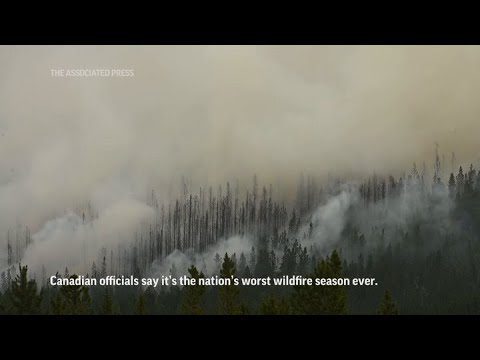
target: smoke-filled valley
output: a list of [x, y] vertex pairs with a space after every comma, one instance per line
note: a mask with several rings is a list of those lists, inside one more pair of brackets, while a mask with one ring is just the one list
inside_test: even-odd
[[[319, 261], [330, 256], [335, 249], [342, 261], [342, 275], [376, 277], [380, 284], [379, 289], [348, 288], [348, 309], [354, 313], [370, 313], [375, 310], [385, 288], [393, 292], [400, 308], [406, 313], [475, 312], [479, 272], [477, 265], [479, 245], [479, 224], [480, 175], [472, 166], [464, 173], [462, 167], [446, 181], [441, 179], [441, 163], [438, 154], [431, 181], [425, 169], [419, 171], [416, 165], [403, 177], [373, 175], [360, 181], [333, 179], [320, 187], [313, 177], [301, 176], [298, 183], [295, 200], [290, 203], [276, 200], [273, 185], [262, 186], [255, 175], [248, 190], [240, 191], [240, 184], [202, 188], [196, 193], [190, 191], [186, 183], [182, 183], [183, 193], [175, 202], [162, 204], [153, 190], [146, 204], [125, 202], [100, 213], [89, 205], [48, 222], [32, 236], [27, 228], [7, 234], [7, 265], [1, 274], [2, 288], [7, 292], [19, 262], [27, 265], [40, 287], [49, 288], [48, 277], [53, 274], [66, 277], [76, 274], [99, 279], [110, 275], [129, 277], [187, 276], [192, 265], [205, 276], [220, 276], [225, 254], [230, 257], [238, 277], [260, 277], [282, 275], [308, 275], [314, 273]], [[136, 299], [144, 290], [150, 298], [150, 313], [180, 313], [184, 289], [173, 287], [159, 289], [135, 287], [135, 291], [119, 288], [108, 290], [121, 297]], [[261, 302], [273, 296], [290, 296], [290, 288], [266, 288], [244, 289], [240, 297], [244, 311], [260, 312], [267, 306]], [[206, 302], [205, 312], [216, 313], [216, 301]], [[128, 313], [135, 310], [128, 302], [117, 310]], [[125, 219], [125, 208], [132, 215], [115, 227], [118, 217]], [[279, 307], [278, 311], [288, 313], [294, 309]], [[99, 294], [100, 302], [103, 295], [100, 289], [92, 289]], [[213, 294], [219, 290], [209, 289]]]
[[[480, 48], [476, 47], [329, 47], [209, 46], [67, 47], [1, 47], [0, 133], [0, 313], [89, 314], [405, 314], [480, 313], [480, 179], [477, 135], [480, 130], [478, 100]], [[377, 286], [342, 287], [274, 286], [244, 287], [50, 286], [49, 277], [56, 274], [60, 277], [160, 277], [165, 276], [262, 278], [287, 275], [376, 278]], [[134, 78], [52, 78], [51, 68], [103, 68], [109, 67], [134, 69]]]

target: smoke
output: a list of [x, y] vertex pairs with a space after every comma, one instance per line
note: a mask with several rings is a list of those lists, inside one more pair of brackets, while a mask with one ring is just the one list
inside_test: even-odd
[[[127, 225], [129, 235], [142, 217], [147, 192], [153, 187], [162, 201], [176, 196], [174, 185], [184, 176], [193, 179], [192, 186], [223, 183], [236, 178], [244, 185], [256, 172], [263, 182], [283, 185], [282, 195], [289, 197], [294, 193], [292, 185], [301, 170], [321, 177], [332, 171], [336, 175], [363, 174], [373, 172], [400, 172], [413, 162], [433, 158], [434, 141], [439, 142], [443, 153], [456, 152], [456, 158], [477, 163], [480, 105], [477, 98], [480, 88], [480, 47], [470, 46], [121, 46], [1, 46], [0, 51], [0, 230], [0, 241], [4, 244], [7, 231], [19, 224], [28, 225], [34, 234], [34, 245], [28, 250], [24, 261], [54, 263], [63, 256], [62, 262], [81, 262], [71, 249], [81, 250], [78, 239], [85, 237], [89, 248], [100, 249]], [[79, 220], [64, 212], [90, 202], [103, 219], [110, 207], [126, 198], [132, 199], [133, 214], [106, 222], [101, 229], [110, 236], [94, 236], [81, 226], [70, 226]], [[134, 78], [51, 78], [50, 68], [125, 68], [135, 70]], [[336, 226], [319, 231], [319, 238], [335, 237]]]
[[[343, 190], [340, 194], [333, 196], [327, 200], [326, 204], [319, 206], [312, 214], [310, 222], [303, 225], [298, 234], [298, 238], [301, 239], [303, 234], [309, 234], [308, 238], [302, 243], [308, 247], [313, 246], [317, 249], [327, 249], [334, 248], [340, 237], [348, 221], [348, 210], [354, 205], [358, 205], [358, 193], [351, 190]], [[310, 223], [312, 227], [310, 234]]]
[[[174, 251], [161, 261], [155, 261], [152, 265], [150, 272], [152, 276], [158, 277], [162, 275], [182, 276], [188, 273], [188, 268], [193, 265], [207, 276], [218, 273], [219, 267], [223, 261], [224, 255], [235, 256], [237, 260], [242, 253], [247, 256], [256, 242], [250, 237], [244, 236], [233, 236], [227, 239], [221, 239], [214, 245], [209, 247], [208, 250], [202, 253], [192, 253], [186, 254], [178, 250]], [[218, 254], [221, 261], [216, 263], [215, 259]], [[172, 268], [174, 272], [172, 275]]]
[[49, 221], [32, 237], [33, 243], [27, 248], [22, 260], [23, 263], [28, 265], [32, 272], [39, 274], [43, 272], [50, 274], [60, 271], [68, 267], [70, 273], [85, 274], [90, 271], [91, 261], [97, 257], [102, 247], [117, 249], [118, 245], [125, 245], [132, 241], [135, 232], [143, 222], [151, 222], [154, 217], [154, 211], [143, 203], [130, 199], [123, 199], [112, 204], [101, 211], [96, 219], [86, 222], [77, 214], [70, 212], [63, 216]]
[[[431, 193], [426, 193], [416, 184], [402, 190], [399, 196], [389, 195], [385, 200], [365, 205], [358, 191], [358, 184], [351, 183], [341, 185], [338, 193], [331, 196], [305, 219], [295, 236], [291, 240], [298, 239], [303, 246], [318, 254], [327, 255], [334, 249], [340, 249], [347, 260], [351, 260], [355, 244], [345, 243], [345, 238], [352, 235], [344, 232], [349, 228], [355, 227], [365, 238], [365, 242], [361, 247], [361, 252], [373, 251], [376, 247], [405, 241], [399, 234], [405, 235], [419, 224], [426, 240], [424, 246], [431, 248], [438, 248], [443, 244], [444, 236], [449, 232], [455, 231], [454, 223], [451, 218], [453, 203], [446, 188], [437, 188]], [[258, 244], [253, 237], [234, 236], [227, 239], [223, 239], [203, 253], [186, 253], [176, 250], [161, 261], [155, 261], [150, 271], [151, 276], [171, 275], [178, 276], [188, 274], [187, 270], [192, 264], [208, 276], [218, 272], [225, 253], [236, 256], [237, 260], [242, 252], [248, 259], [252, 246], [257, 248]], [[216, 263], [215, 257], [218, 253], [221, 259], [220, 263]], [[281, 252], [276, 251], [276, 255], [281, 257]]]
[[450, 220], [453, 207], [453, 202], [448, 193], [448, 189], [437, 189], [429, 197], [418, 190], [411, 189], [402, 193], [399, 197], [394, 197], [383, 204], [377, 203], [361, 211], [355, 212], [355, 219], [357, 224], [361, 225], [361, 229], [366, 233], [373, 228], [383, 228], [388, 231], [397, 228], [406, 228], [411, 225], [417, 223], [421, 223], [435, 229], [436, 231], [445, 232], [449, 229], [453, 229], [452, 224]]
[[[423, 190], [418, 184], [414, 183], [408, 187], [401, 189], [399, 195], [390, 195], [380, 201], [366, 204], [359, 195], [357, 184], [349, 184], [346, 190], [344, 185], [342, 190], [339, 194], [331, 196], [324, 204], [319, 206], [311, 215], [310, 223], [306, 222], [299, 230], [297, 236], [303, 245], [322, 255], [328, 254], [334, 249], [342, 249], [344, 256], [351, 261], [352, 254], [358, 255], [355, 250], [365, 253], [391, 244], [401, 243], [405, 246], [405, 238], [411, 231], [418, 231], [418, 236], [422, 235], [422, 243], [425, 249], [438, 249], [444, 242], [448, 234], [459, 230], [451, 215], [455, 205], [446, 187], [435, 187], [433, 192]], [[349, 238], [352, 234], [353, 228], [364, 237], [364, 243], [348, 243]]]

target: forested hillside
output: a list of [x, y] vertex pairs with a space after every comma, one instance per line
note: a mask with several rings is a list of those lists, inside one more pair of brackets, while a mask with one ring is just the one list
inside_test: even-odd
[[[170, 287], [71, 286], [53, 287], [49, 285], [50, 271], [33, 272], [22, 261], [23, 255], [35, 241], [27, 227], [19, 227], [7, 235], [7, 266], [1, 273], [0, 312], [6, 314], [375, 314], [461, 314], [480, 313], [480, 174], [472, 165], [447, 175], [441, 168], [437, 154], [432, 175], [428, 175], [425, 166], [420, 171], [415, 164], [409, 172], [399, 177], [375, 174], [365, 179], [331, 179], [327, 182], [320, 182], [309, 176], [300, 176], [294, 202], [282, 201], [287, 197], [277, 193], [272, 185], [261, 185], [256, 176], [248, 187], [228, 183], [215, 189], [210, 186], [195, 192], [183, 183], [183, 193], [174, 203], [165, 203], [152, 192], [147, 204], [155, 210], [155, 220], [151, 223], [141, 223], [128, 245], [102, 248], [95, 260], [84, 258], [85, 269], [56, 269], [57, 276], [70, 277], [82, 276], [101, 278], [108, 275], [133, 277], [170, 275], [177, 276], [185, 274], [195, 279], [214, 276], [244, 278], [289, 275], [300, 275], [318, 277], [375, 277], [379, 286], [369, 287], [314, 286], [256, 287], [237, 286], [213, 287], [202, 286]], [[96, 220], [96, 211], [90, 206], [86, 206], [75, 213], [83, 227]]]

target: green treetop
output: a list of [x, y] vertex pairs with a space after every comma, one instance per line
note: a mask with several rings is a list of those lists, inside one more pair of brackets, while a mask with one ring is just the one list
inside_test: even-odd
[[196, 267], [193, 264], [188, 270], [191, 279], [196, 279], [195, 285], [186, 286], [185, 291], [184, 300], [182, 304], [182, 313], [189, 315], [204, 315], [203, 305], [202, 307], [203, 298], [206, 288], [204, 285], [199, 285], [199, 279], [204, 278], [204, 274], [198, 271]]
[[40, 311], [40, 305], [42, 298], [41, 294], [38, 294], [36, 280], [27, 278], [28, 266], [19, 266], [19, 271], [6, 293], [7, 307], [7, 311], [14, 314], [38, 314]]
[[378, 312], [379, 315], [398, 315], [399, 312], [393, 299], [390, 292], [387, 289], [384, 294], [384, 296], [381, 303], [380, 304]]

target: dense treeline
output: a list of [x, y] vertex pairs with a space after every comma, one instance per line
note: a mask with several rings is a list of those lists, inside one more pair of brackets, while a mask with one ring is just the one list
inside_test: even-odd
[[[89, 287], [81, 285], [67, 285], [54, 288], [46, 286], [39, 290], [36, 281], [27, 277], [28, 267], [19, 265], [17, 274], [6, 291], [0, 297], [0, 312], [7, 314], [44, 314], [67, 315], [100, 314], [106, 315], [121, 314], [167, 314], [178, 313], [192, 315], [212, 314], [235, 315], [256, 313], [267, 314], [343, 314], [347, 313], [346, 290], [340, 286], [321, 287], [317, 286], [295, 286], [291, 295], [284, 297], [266, 295], [257, 309], [247, 306], [248, 299], [242, 295], [242, 286], [229, 285], [216, 288], [208, 288], [204, 285], [187, 286], [182, 289], [174, 286], [163, 292], [158, 293], [154, 289], [98, 287]], [[320, 262], [314, 270], [314, 277], [342, 277], [342, 264], [338, 254], [335, 250], [330, 256]], [[236, 265], [232, 258], [225, 254], [219, 275], [225, 279], [236, 275]], [[188, 270], [191, 278], [198, 279], [205, 276], [192, 265]], [[65, 274], [69, 278], [74, 279], [78, 276]]]
[[[91, 277], [100, 278], [109, 274], [143, 276], [152, 271], [152, 264], [164, 264], [174, 252], [211, 255], [209, 249], [233, 236], [250, 237], [255, 244], [248, 252], [217, 254], [203, 260], [215, 264], [213, 274], [196, 267], [192, 259], [187, 275], [196, 279], [216, 274], [225, 277], [259, 277], [297, 274], [318, 277], [375, 277], [379, 285], [374, 287], [305, 286], [287, 287], [253, 287], [239, 286], [213, 287], [197, 286], [181, 288], [173, 285], [167, 289], [128, 287], [97, 287], [67, 286], [56, 288], [47, 285], [45, 278], [28, 279], [26, 267], [16, 267], [23, 250], [32, 241], [28, 227], [22, 236], [8, 237], [7, 250], [9, 268], [1, 274], [1, 311], [5, 313], [104, 314], [339, 314], [352, 313], [382, 314], [413, 313], [480, 313], [480, 240], [480, 173], [471, 165], [465, 173], [463, 168], [443, 179], [437, 155], [432, 176], [428, 176], [424, 167], [420, 172], [415, 164], [407, 175], [398, 177], [374, 175], [359, 183], [336, 180], [321, 188], [311, 177], [300, 177], [295, 204], [287, 204], [274, 199], [272, 186], [260, 187], [255, 176], [250, 189], [241, 193], [237, 183], [233, 190], [228, 182], [224, 188], [201, 190], [196, 194], [190, 193], [185, 184], [182, 196], [171, 204], [162, 205], [153, 191], [148, 202], [158, 213], [154, 224], [143, 224], [129, 248], [101, 249], [99, 259], [87, 270]], [[338, 235], [330, 229], [327, 218], [317, 215], [322, 211], [326, 213], [331, 200], [343, 193], [351, 199], [345, 211], [332, 217], [342, 217]], [[96, 215], [91, 206], [80, 212], [84, 222], [92, 221]], [[173, 275], [180, 275], [174, 263], [169, 271]], [[72, 277], [65, 268], [63, 276]]]

